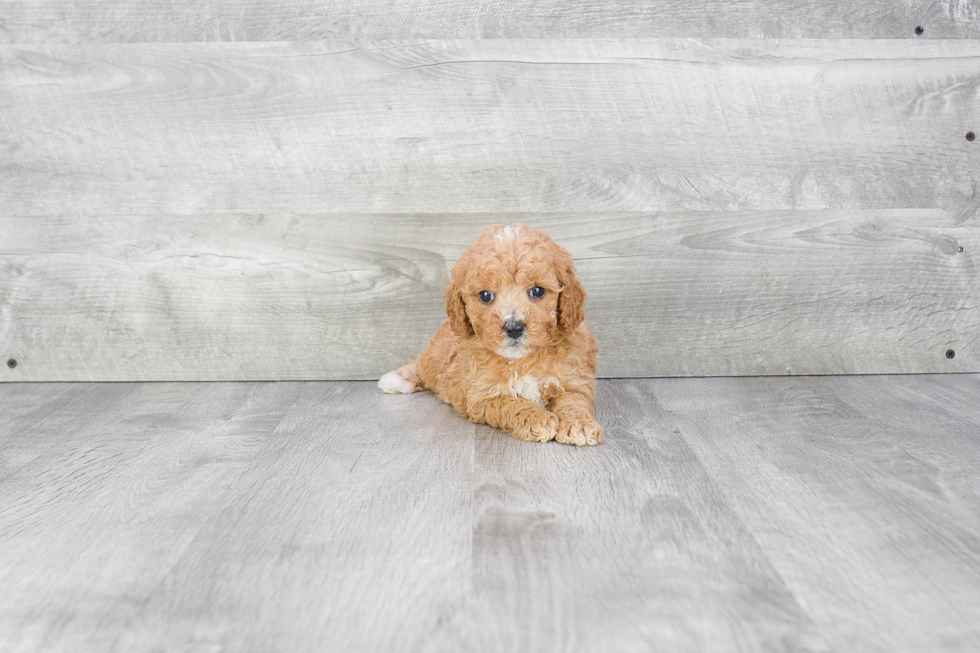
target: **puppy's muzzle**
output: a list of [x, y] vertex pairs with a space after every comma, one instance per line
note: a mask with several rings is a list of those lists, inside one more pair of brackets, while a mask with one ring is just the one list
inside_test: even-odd
[[523, 335], [525, 333], [526, 325], [523, 321], [508, 321], [503, 326], [503, 330], [509, 338], [515, 341], [520, 339]]

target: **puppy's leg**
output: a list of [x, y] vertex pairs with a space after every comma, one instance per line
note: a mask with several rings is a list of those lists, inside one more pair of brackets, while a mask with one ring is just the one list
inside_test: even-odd
[[598, 444], [604, 442], [604, 431], [594, 417], [593, 400], [589, 397], [580, 393], [566, 392], [558, 395], [551, 401], [551, 409], [558, 417], [559, 423], [555, 438], [559, 442], [578, 446]]
[[416, 364], [413, 360], [413, 362], [401, 367], [396, 371], [389, 372], [383, 375], [378, 383], [379, 388], [386, 393], [403, 393], [405, 394], [417, 392], [423, 388], [416, 371]]
[[545, 442], [555, 438], [559, 422], [557, 416], [534, 403], [521, 397], [499, 396], [470, 403], [467, 411], [471, 420], [485, 423], [512, 434], [524, 441]]

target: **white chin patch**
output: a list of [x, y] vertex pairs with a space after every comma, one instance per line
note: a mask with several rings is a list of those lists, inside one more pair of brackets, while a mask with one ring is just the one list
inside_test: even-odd
[[526, 346], [517, 344], [510, 344], [497, 350], [498, 354], [503, 357], [512, 360], [520, 359], [525, 357], [531, 352]]
[[386, 373], [382, 376], [378, 383], [379, 388], [385, 393], [394, 394], [406, 394], [415, 392], [416, 388], [413, 384], [399, 375], [396, 371]]

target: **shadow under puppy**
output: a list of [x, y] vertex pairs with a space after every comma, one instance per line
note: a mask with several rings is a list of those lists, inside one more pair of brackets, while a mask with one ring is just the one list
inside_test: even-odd
[[605, 434], [594, 416], [597, 344], [584, 320], [585, 292], [576, 278], [572, 256], [544, 233], [522, 225], [496, 225], [486, 229], [456, 262], [445, 298], [448, 318], [416, 360], [380, 378], [379, 387], [386, 393], [410, 393], [429, 388], [472, 422], [490, 424], [527, 441], [545, 442], [550, 440], [582, 446], [602, 443]]

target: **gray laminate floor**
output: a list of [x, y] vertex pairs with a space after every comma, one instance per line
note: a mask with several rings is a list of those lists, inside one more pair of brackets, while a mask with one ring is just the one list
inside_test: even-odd
[[81, 384], [0, 384], [0, 651], [25, 651], [385, 651], [980, 651], [980, 377], [938, 376], [625, 380], [600, 382], [598, 408], [609, 441], [596, 449], [528, 444], [465, 421], [430, 395], [382, 396], [373, 383]]

